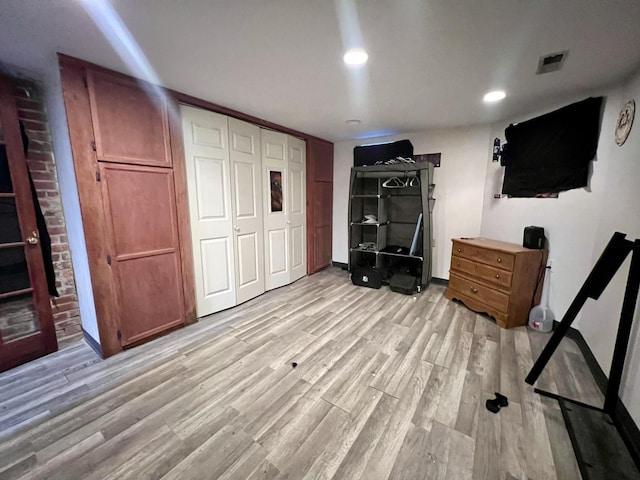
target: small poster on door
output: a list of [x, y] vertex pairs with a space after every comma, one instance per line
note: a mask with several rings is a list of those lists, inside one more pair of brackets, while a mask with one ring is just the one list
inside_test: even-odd
[[278, 171], [270, 171], [270, 180], [271, 202], [271, 212], [283, 212], [283, 203], [282, 180], [282, 172]]

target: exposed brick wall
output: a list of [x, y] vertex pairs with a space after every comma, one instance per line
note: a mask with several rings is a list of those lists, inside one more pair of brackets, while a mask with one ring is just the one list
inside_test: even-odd
[[27, 161], [52, 243], [52, 255], [59, 298], [51, 297], [51, 304], [58, 342], [60, 348], [81, 338], [82, 337], [77, 296], [64, 217], [62, 208], [49, 127], [41, 87], [35, 83], [22, 79], [14, 79], [14, 91], [19, 117], [23, 124], [29, 139], [29, 147]]

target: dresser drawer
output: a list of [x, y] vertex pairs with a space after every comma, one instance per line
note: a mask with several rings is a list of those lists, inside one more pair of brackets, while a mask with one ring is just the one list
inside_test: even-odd
[[450, 271], [455, 273], [459, 272], [470, 275], [477, 276], [477, 264], [470, 260], [454, 255], [451, 259]]
[[509, 295], [498, 291], [476, 282], [471, 281], [454, 274], [450, 274], [449, 285], [450, 289], [457, 291], [466, 296], [474, 299], [498, 310], [505, 313], [508, 311]]
[[481, 263], [477, 263], [454, 255], [451, 259], [451, 264], [450, 271], [454, 273], [461, 273], [464, 275], [470, 275], [488, 283], [508, 290], [511, 286], [512, 280], [512, 273], [507, 271], [492, 267]]
[[485, 264], [504, 270], [512, 271], [515, 261], [515, 256], [512, 254], [468, 245], [454, 241], [453, 244], [453, 255], [484, 263]]
[[486, 265], [478, 263], [477, 266], [477, 276], [482, 279], [506, 289], [510, 289], [512, 281], [512, 275], [511, 271], [507, 271], [496, 268]]

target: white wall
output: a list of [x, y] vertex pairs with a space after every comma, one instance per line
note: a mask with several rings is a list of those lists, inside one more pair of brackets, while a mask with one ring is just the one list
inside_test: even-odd
[[[594, 233], [594, 244], [591, 259], [591, 264], [595, 263], [613, 233], [617, 231], [627, 234], [627, 238], [632, 240], [640, 237], [640, 115], [637, 111], [635, 121], [628, 139], [623, 146], [617, 146], [614, 141], [614, 127], [604, 127], [600, 139], [601, 144], [606, 150], [608, 157], [601, 159], [609, 164], [603, 182], [603, 193], [598, 200], [602, 204]], [[601, 366], [608, 375], [610, 366], [630, 260], [628, 259], [598, 301], [590, 302], [585, 308], [579, 326], [580, 330]], [[621, 391], [621, 398], [637, 424], [640, 425], [640, 365], [640, 301], [637, 306]], [[616, 118], [624, 103], [631, 99], [640, 102], [640, 71], [634, 78], [620, 89], [618, 98], [607, 105], [607, 112], [610, 117]]]
[[[606, 97], [596, 161], [594, 162], [589, 188], [562, 192], [558, 199], [493, 199], [492, 195], [501, 191], [503, 169], [488, 159], [487, 177], [484, 195], [485, 207], [483, 211], [481, 235], [520, 244], [524, 225], [542, 225], [549, 240], [550, 257], [553, 261], [550, 295], [550, 304], [558, 320], [562, 317], [611, 237], [615, 231], [626, 233], [629, 239], [640, 238], [640, 131], [637, 121], [626, 143], [621, 148], [614, 143], [614, 131], [619, 111], [626, 101], [633, 98], [640, 100], [640, 73], [626, 84], [601, 93]], [[629, 265], [629, 258], [598, 301], [588, 300], [574, 325], [580, 330], [600, 365], [608, 376]], [[640, 424], [640, 307], [638, 304], [621, 391], [621, 398], [637, 424]], [[509, 122], [492, 126], [492, 137], [497, 136], [504, 141], [504, 129]], [[516, 121], [534, 117], [545, 112], [537, 112]], [[563, 102], [547, 112], [571, 102]]]
[[[597, 223], [606, 189], [606, 174], [610, 160], [610, 144], [606, 140], [611, 136], [615, 125], [619, 95], [617, 89], [606, 93], [604, 113], [601, 128], [601, 135], [596, 156], [596, 161], [592, 162], [592, 173], [588, 187], [560, 193], [558, 199], [522, 198], [506, 198], [494, 199], [493, 194], [501, 192], [504, 169], [488, 157], [481, 231], [481, 236], [519, 244], [523, 242], [523, 230], [527, 225], [543, 226], [548, 240], [549, 258], [554, 263], [550, 275], [550, 288], [549, 297], [551, 309], [559, 318], [563, 315], [591, 269]], [[509, 124], [529, 119], [571, 103], [567, 101], [543, 111], [530, 114], [524, 117], [493, 125], [491, 138], [499, 137], [504, 142], [504, 130]], [[583, 95], [574, 100], [582, 100], [589, 95]]]
[[348, 209], [350, 169], [353, 165], [353, 148], [358, 145], [409, 139], [412, 143], [416, 154], [442, 152], [441, 167], [434, 169], [435, 196], [436, 200], [432, 219], [435, 242], [433, 250], [433, 277], [448, 279], [452, 238], [479, 235], [481, 222], [484, 182], [486, 171], [486, 160], [489, 150], [490, 129], [487, 125], [469, 128], [439, 130], [388, 137], [373, 138], [359, 141], [337, 142], [334, 147], [333, 261], [348, 263]]
[[60, 74], [56, 56], [52, 56], [45, 68], [44, 83], [48, 114], [61, 197], [66, 224], [67, 234], [69, 243], [78, 299], [82, 328], [100, 345], [100, 340], [91, 281], [84, 233], [68, 129], [61, 84]]

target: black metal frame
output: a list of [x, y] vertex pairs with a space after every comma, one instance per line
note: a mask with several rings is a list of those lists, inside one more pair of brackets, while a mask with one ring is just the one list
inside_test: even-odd
[[[623, 233], [616, 232], [612, 237], [545, 347], [525, 379], [526, 383], [533, 386], [562, 340], [568, 332], [572, 323], [588, 298], [597, 300], [630, 253], [632, 257], [625, 292], [605, 396], [604, 404], [602, 408], [589, 405], [535, 388], [535, 393], [558, 400], [564, 411], [567, 402], [577, 406], [599, 411], [613, 417], [618, 403], [618, 395], [623, 372], [638, 294], [640, 290], [640, 240], [629, 241]], [[582, 462], [578, 461], [582, 470]], [[575, 443], [572, 435], [572, 443]]]
[[[525, 379], [526, 383], [533, 385], [568, 331], [580, 310], [588, 298], [597, 300], [629, 254], [633, 252], [632, 259], [623, 302], [618, 330], [603, 410], [607, 413], [611, 414], [617, 402], [619, 389], [624, 366], [637, 298], [640, 290], [640, 240], [631, 241], [625, 239], [626, 235], [616, 231], [605, 249], [550, 339]], [[560, 396], [536, 389], [535, 392], [555, 398]]]

